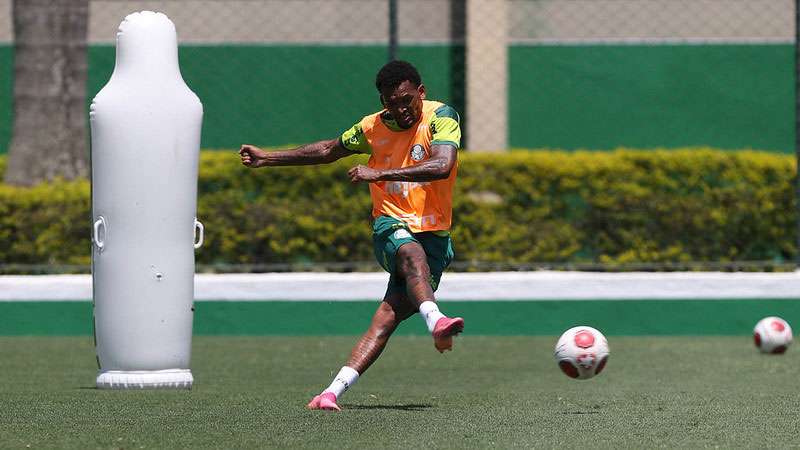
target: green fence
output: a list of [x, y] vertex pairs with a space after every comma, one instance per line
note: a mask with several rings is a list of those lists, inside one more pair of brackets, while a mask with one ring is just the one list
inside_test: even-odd
[[[509, 144], [515, 148], [610, 149], [622, 146], [639, 148], [693, 146], [707, 146], [732, 149], [749, 148], [788, 153], [794, 152], [793, 46], [789, 44], [749, 45], [720, 44], [716, 45], [518, 45], [509, 46]], [[245, 142], [274, 146], [287, 145], [334, 137], [361, 117], [380, 108], [373, 84], [374, 71], [386, 60], [386, 47], [381, 45], [196, 45], [180, 47], [183, 77], [204, 103], [203, 148], [235, 148]], [[419, 66], [431, 97], [463, 108], [463, 48], [446, 45], [401, 46], [397, 55]], [[0, 152], [6, 152], [10, 137], [12, 114], [13, 52], [9, 45], [0, 46]], [[114, 46], [97, 45], [90, 47], [88, 93], [89, 101], [104, 84], [114, 68]]]

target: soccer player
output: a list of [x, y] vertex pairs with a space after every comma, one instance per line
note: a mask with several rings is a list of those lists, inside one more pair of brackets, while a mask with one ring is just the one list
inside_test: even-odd
[[267, 152], [251, 145], [243, 145], [239, 152], [242, 164], [252, 168], [275, 166], [324, 164], [358, 153], [371, 154], [367, 166], [359, 165], [349, 170], [348, 175], [352, 183], [368, 182], [373, 204], [373, 239], [375, 255], [379, 263], [390, 275], [387, 290], [367, 330], [353, 348], [350, 357], [329, 386], [306, 406], [310, 409], [340, 410], [337, 400], [381, 354], [390, 336], [401, 322], [419, 311], [433, 337], [435, 348], [440, 352], [452, 349], [452, 338], [464, 329], [463, 318], [448, 318], [439, 311], [434, 295], [443, 272], [454, 256], [449, 232], [452, 208], [451, 198], [457, 170], [457, 153], [461, 136], [458, 113], [450, 106], [426, 99], [426, 92], [418, 71], [409, 62], [393, 61], [381, 68], [376, 77], [376, 85], [384, 110], [365, 117], [338, 138], [304, 145], [292, 150]]

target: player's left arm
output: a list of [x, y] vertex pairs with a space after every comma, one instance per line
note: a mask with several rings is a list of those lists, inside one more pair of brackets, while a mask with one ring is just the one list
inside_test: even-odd
[[432, 181], [448, 178], [457, 160], [457, 148], [451, 144], [432, 144], [431, 149], [431, 157], [425, 161], [410, 167], [398, 169], [377, 170], [361, 165], [352, 168], [348, 173], [352, 182], [401, 181], [419, 182]]

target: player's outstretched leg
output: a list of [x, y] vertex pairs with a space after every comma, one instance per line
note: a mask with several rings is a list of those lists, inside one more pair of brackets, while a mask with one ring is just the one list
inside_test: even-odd
[[449, 318], [440, 312], [435, 300], [427, 258], [423, 248], [419, 243], [410, 242], [401, 246], [397, 253], [397, 262], [398, 272], [405, 280], [409, 300], [417, 307], [434, 339], [434, 346], [441, 353], [452, 349], [454, 336], [462, 332], [464, 328], [464, 321], [461, 317]]
[[389, 338], [400, 322], [414, 313], [408, 301], [401, 295], [387, 293], [377, 310], [368, 329], [353, 348], [349, 359], [336, 376], [328, 388], [308, 402], [307, 408], [336, 411], [340, 411], [337, 401], [358, 379], [379, 356], [383, 350]]

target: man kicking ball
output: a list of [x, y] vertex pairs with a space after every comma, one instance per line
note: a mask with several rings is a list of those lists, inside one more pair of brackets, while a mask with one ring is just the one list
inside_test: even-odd
[[419, 311], [433, 337], [435, 347], [440, 353], [453, 348], [452, 338], [464, 329], [463, 318], [448, 318], [438, 310], [434, 295], [443, 272], [454, 257], [449, 231], [452, 212], [452, 193], [457, 171], [457, 152], [461, 136], [458, 113], [451, 106], [425, 99], [426, 93], [418, 72], [409, 62], [393, 61], [381, 68], [376, 77], [376, 85], [384, 110], [365, 117], [336, 139], [308, 144], [289, 151], [266, 152], [252, 145], [243, 145], [239, 152], [242, 164], [252, 168], [275, 166], [324, 164], [358, 153], [370, 153], [368, 166], [359, 165], [347, 171], [352, 183], [368, 182], [373, 204], [373, 239], [375, 255], [379, 263], [390, 275], [388, 287], [368, 329], [353, 348], [350, 357], [329, 386], [306, 406], [310, 409], [340, 410], [337, 400], [370, 366], [382, 352], [390, 336], [401, 322]]

